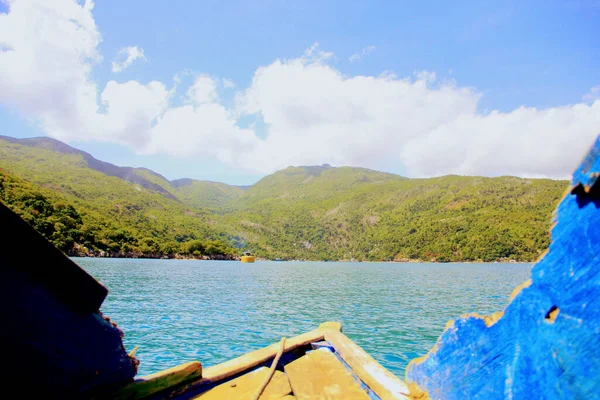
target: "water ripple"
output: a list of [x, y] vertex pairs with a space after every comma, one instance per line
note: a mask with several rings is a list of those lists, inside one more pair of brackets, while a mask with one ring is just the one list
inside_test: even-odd
[[77, 259], [77, 262], [111, 290], [101, 310], [126, 332], [124, 340], [127, 350], [139, 345], [137, 356], [141, 361], [139, 373], [146, 375], [196, 358], [206, 366], [210, 366], [276, 342], [283, 336], [291, 337], [315, 328], [324, 321], [341, 321], [347, 335], [396, 375], [403, 377], [405, 367], [410, 360], [427, 352], [441, 333], [446, 321], [467, 312], [491, 313], [505, 307], [512, 289], [530, 276], [530, 265], [516, 264], [425, 264], [276, 262], [258, 262], [253, 264], [219, 261], [102, 259]]

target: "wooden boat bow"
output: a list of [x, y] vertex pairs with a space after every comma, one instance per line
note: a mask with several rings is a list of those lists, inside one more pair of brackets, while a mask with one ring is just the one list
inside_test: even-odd
[[[278, 356], [284, 359], [274, 364], [282, 379], [289, 379], [290, 393], [282, 394], [298, 398], [307, 398], [303, 392], [298, 396], [290, 389], [294, 387], [294, 380], [311, 379], [322, 371], [318, 370], [319, 362], [314, 363], [315, 370], [307, 369], [299, 377], [295, 371], [284, 374], [280, 371], [297, 361], [302, 361], [304, 357], [320, 348], [327, 348], [335, 359], [328, 360], [327, 365], [340, 372], [339, 377], [344, 382], [323, 382], [320, 388], [317, 384], [312, 390], [327, 390], [327, 385], [339, 385], [341, 392], [337, 395], [329, 395], [322, 398], [345, 398], [346, 383], [354, 381], [364, 394], [366, 399], [372, 398], [383, 399], [407, 399], [409, 392], [404, 382], [389, 372], [362, 349], [341, 332], [342, 324], [337, 322], [325, 322], [316, 329], [286, 340], [266, 347], [203, 370], [199, 362], [186, 363], [180, 366], [138, 379], [121, 389], [105, 396], [116, 399], [169, 398], [174, 399], [203, 399], [208, 400], [222, 398], [227, 388], [227, 398], [236, 399], [247, 399], [248, 386], [226, 386], [238, 379], [243, 378], [264, 369], [267, 363]], [[256, 384], [257, 380], [245, 379]]]

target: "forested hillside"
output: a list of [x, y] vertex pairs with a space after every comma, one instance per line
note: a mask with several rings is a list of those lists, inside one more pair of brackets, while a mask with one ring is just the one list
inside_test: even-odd
[[357, 168], [331, 168], [326, 167], [288, 168], [265, 178], [249, 189], [245, 196], [234, 201], [235, 211], [223, 217], [228, 223], [237, 226], [256, 253], [273, 258], [304, 258], [375, 260], [434, 260], [441, 261], [478, 260], [490, 261], [506, 259], [521, 260], [535, 260], [548, 246], [551, 215], [566, 186], [566, 182], [522, 179], [511, 177], [490, 178], [449, 176], [430, 179], [406, 179], [393, 175]]
[[[88, 162], [81, 154], [74, 152], [61, 152], [45, 147], [31, 146], [0, 140], [0, 200], [19, 213], [62, 250], [70, 254], [108, 254], [123, 256], [143, 256], [154, 257], [166, 255], [200, 253], [211, 256], [237, 254], [235, 239], [216, 227], [208, 212], [188, 207], [164, 189], [156, 190], [143, 186], [135, 176], [132, 180], [136, 183], [89, 168]], [[68, 206], [77, 216], [66, 231], [55, 221], [58, 210]], [[42, 143], [55, 142], [49, 138]]]
[[493, 178], [450, 176], [428, 179], [409, 179], [399, 176], [360, 168], [320, 166], [291, 167], [268, 176], [247, 189], [221, 183], [184, 179], [169, 181], [161, 175], [144, 168], [119, 167], [98, 160], [86, 153], [49, 138], [19, 139], [0, 137], [0, 200], [16, 211], [66, 253], [81, 254], [158, 257], [191, 256], [220, 257], [237, 255], [246, 249], [268, 259], [488, 261], [502, 260], [533, 261], [548, 247], [552, 212], [568, 184], [562, 181], [505, 177]]

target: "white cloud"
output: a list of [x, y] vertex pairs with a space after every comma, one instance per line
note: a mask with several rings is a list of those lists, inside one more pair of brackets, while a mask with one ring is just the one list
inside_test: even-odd
[[582, 97], [583, 101], [591, 102], [600, 99], [600, 85], [594, 87], [592, 87], [589, 92]]
[[255, 167], [266, 173], [289, 165], [326, 163], [384, 168], [390, 165], [404, 165], [411, 176], [428, 176], [453, 173], [460, 174], [538, 176], [565, 177], [570, 173], [600, 130], [600, 102], [545, 109], [521, 108], [508, 113], [493, 112], [488, 114], [477, 113], [477, 107], [481, 94], [474, 89], [457, 86], [454, 82], [438, 83], [434, 73], [421, 72], [410, 78], [400, 79], [390, 73], [379, 77], [365, 76], [346, 76], [325, 61], [314, 61], [302, 58], [275, 62], [256, 71], [251, 87], [238, 100], [238, 107], [243, 113], [260, 115], [267, 126], [267, 137], [254, 151], [241, 155], [240, 162], [247, 167]]
[[375, 46], [371, 45], [364, 48], [360, 51], [356, 53], [353, 54], [348, 58], [351, 63], [353, 63], [357, 62], [361, 60], [367, 55], [373, 51], [375, 50]]
[[237, 126], [233, 113], [218, 102], [217, 80], [207, 75], [198, 75], [186, 94], [187, 105], [169, 108], [158, 119], [151, 131], [151, 142], [141, 150], [146, 153], [166, 153], [177, 156], [185, 157], [212, 156], [224, 163], [235, 164], [240, 152], [245, 151], [250, 151], [259, 144], [259, 140], [251, 130], [241, 128]]
[[217, 81], [213, 78], [207, 75], [200, 75], [195, 78], [193, 85], [188, 89], [187, 96], [187, 100], [193, 104], [197, 104], [210, 103], [216, 101], [218, 96], [217, 93]]
[[167, 110], [170, 94], [165, 85], [157, 81], [153, 81], [144, 86], [135, 80], [124, 83], [118, 83], [114, 81], [109, 81], [101, 95], [102, 104], [106, 107], [106, 112], [100, 115], [100, 124], [101, 130], [96, 133], [96, 140], [109, 140], [124, 143], [134, 148], [144, 148], [151, 140], [152, 133], [151, 131], [156, 119]]
[[135, 61], [139, 59], [146, 60], [146, 58], [144, 54], [144, 50], [135, 46], [130, 46], [121, 49], [117, 54], [116, 60], [112, 62], [112, 72], [117, 73], [122, 71], [130, 66]]
[[242, 151], [251, 151], [259, 144], [259, 140], [251, 130], [239, 128], [227, 109], [218, 103], [203, 103], [195, 106], [189, 105], [171, 108], [162, 115], [152, 130], [152, 140], [143, 152], [150, 153], [166, 153], [177, 156], [194, 158], [201, 156], [213, 156], [223, 163], [236, 164], [236, 159]]
[[[333, 53], [321, 51], [316, 43], [298, 58], [276, 61], [256, 69], [250, 87], [237, 93], [235, 105], [227, 107], [220, 100], [219, 91], [230, 85], [221, 78], [195, 74], [192, 84], [180, 99], [174, 99], [176, 86], [183, 83], [176, 77], [173, 89], [158, 81], [146, 83], [109, 81], [101, 91], [91, 77], [92, 68], [102, 59], [97, 49], [101, 38], [92, 15], [93, 3], [89, 0], [82, 5], [69, 1], [18, 0], [10, 3], [9, 14], [0, 14], [0, 103], [19, 110], [24, 116], [37, 120], [47, 134], [62, 140], [90, 140], [122, 143], [141, 153], [160, 153], [189, 157], [215, 157], [222, 162], [245, 169], [269, 172], [291, 165], [323, 164], [364, 166], [377, 169], [402, 168], [411, 176], [427, 176], [452, 173], [467, 174], [565, 177], [570, 173], [600, 130], [600, 100], [590, 97], [586, 103], [541, 109], [522, 107], [509, 112], [479, 113], [477, 109], [481, 95], [477, 90], [451, 82], [439, 82], [433, 73], [424, 71], [402, 78], [388, 71], [376, 76], [349, 76], [332, 66]], [[260, 124], [241, 127], [241, 118], [260, 120]], [[253, 126], [261, 126], [260, 138]]]
[[61, 136], [64, 131], [75, 132], [83, 130], [88, 122], [96, 118], [97, 107], [96, 98], [96, 84], [88, 79], [93, 65], [102, 60], [96, 48], [101, 39], [91, 13], [94, 4], [87, 0], [83, 6], [67, 0], [49, 2], [42, 0], [35, 1], [14, 1], [9, 3], [9, 14], [0, 14], [0, 42], [7, 51], [0, 52], [0, 103], [19, 109], [24, 115], [38, 119], [49, 134]]
[[[149, 129], [157, 116], [166, 108], [169, 94], [162, 83], [154, 82], [144, 85], [134, 81], [123, 83], [109, 81], [100, 95], [101, 104], [97, 104], [98, 88], [90, 77], [93, 66], [102, 60], [97, 48], [101, 38], [92, 15], [93, 2], [88, 0], [83, 5], [67, 0], [57, 0], [50, 2], [42, 0], [20, 0], [9, 3], [9, 14], [0, 14], [0, 42], [9, 50], [0, 52], [0, 103], [16, 108], [26, 116], [35, 119], [49, 135], [62, 140], [103, 140], [123, 143], [133, 146], [140, 146], [149, 141]], [[100, 106], [105, 107], [105, 112], [100, 112]]]
[[223, 80], [222, 78], [222, 83], [224, 87], [224, 88], [229, 89], [229, 88], [233, 88], [236, 86], [233, 80], [225, 78]]
[[467, 113], [438, 126], [421, 137], [405, 144], [399, 156], [415, 176], [433, 176], [451, 173], [469, 175], [484, 175], [488, 176], [505, 175], [536, 177], [554, 177], [567, 178], [579, 162], [587, 149], [600, 131], [600, 100], [591, 105], [579, 104], [573, 106], [557, 107], [541, 110], [523, 107], [507, 113], [493, 112], [487, 115], [480, 115]]

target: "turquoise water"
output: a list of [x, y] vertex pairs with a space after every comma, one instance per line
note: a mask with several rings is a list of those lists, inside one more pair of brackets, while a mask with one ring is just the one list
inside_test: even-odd
[[213, 365], [276, 342], [283, 336], [291, 337], [313, 329], [326, 320], [343, 322], [343, 332], [392, 372], [401, 377], [409, 360], [426, 353], [436, 341], [447, 321], [467, 312], [490, 313], [506, 307], [511, 290], [530, 276], [530, 264], [441, 264], [276, 262], [258, 262], [254, 264], [220, 261], [113, 259], [76, 258], [75, 261], [109, 288], [110, 292], [102, 307], [103, 312], [119, 325], [125, 333], [124, 343], [128, 351], [138, 345], [139, 373], [144, 375], [191, 360], [199, 360], [206, 366]]

